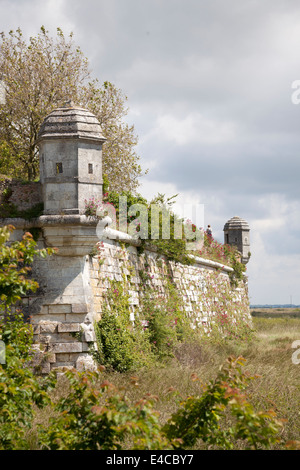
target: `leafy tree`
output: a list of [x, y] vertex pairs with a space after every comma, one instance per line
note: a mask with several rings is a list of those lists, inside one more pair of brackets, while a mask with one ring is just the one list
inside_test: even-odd
[[20, 27], [15, 31], [10, 31], [7, 36], [3, 31], [0, 35], [0, 76], [5, 88], [5, 103], [0, 106], [0, 172], [33, 180], [37, 178], [39, 173], [37, 139], [39, 129], [45, 116], [55, 108], [62, 105], [70, 98], [77, 104], [88, 109], [96, 115], [102, 127], [103, 133], [107, 140], [103, 148], [103, 168], [109, 180], [110, 188], [119, 191], [127, 189], [135, 190], [139, 184], [138, 179], [142, 174], [138, 156], [134, 150], [137, 140], [134, 129], [122, 120], [128, 111], [126, 104], [127, 97], [111, 83], [106, 80], [101, 86], [98, 80], [92, 77], [87, 59], [79, 48], [74, 44], [72, 32], [67, 38], [61, 29], [57, 28], [57, 38], [52, 38], [42, 25], [38, 35], [25, 40]]

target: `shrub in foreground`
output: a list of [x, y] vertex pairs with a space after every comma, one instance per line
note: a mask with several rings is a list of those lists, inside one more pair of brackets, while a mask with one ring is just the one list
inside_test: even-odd
[[[124, 391], [115, 387], [108, 381], [101, 382], [101, 372], [90, 373], [66, 372], [71, 385], [71, 392], [66, 398], [62, 398], [55, 406], [56, 416], [52, 418], [50, 426], [41, 433], [43, 447], [54, 450], [102, 450], [106, 449], [115, 450], [127, 448], [134, 449], [190, 449], [200, 442], [218, 449], [234, 449], [236, 441], [244, 442], [244, 448], [255, 449], [269, 448], [279, 442], [280, 422], [273, 411], [255, 411], [244, 392], [249, 382], [252, 378], [242, 370], [243, 362], [241, 358], [229, 358], [215, 379], [208, 384], [199, 396], [191, 396], [179, 403], [177, 409], [165, 424], [160, 423], [159, 416], [154, 407], [157, 397], [153, 396], [142, 397], [138, 402], [131, 402]], [[132, 377], [132, 383], [136, 383], [136, 377]], [[194, 375], [194, 381], [199, 379]]]

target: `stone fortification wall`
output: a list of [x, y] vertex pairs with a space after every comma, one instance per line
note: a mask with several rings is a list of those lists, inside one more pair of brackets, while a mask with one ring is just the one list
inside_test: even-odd
[[193, 265], [183, 265], [168, 260], [154, 251], [147, 249], [140, 255], [134, 246], [125, 246], [113, 240], [108, 240], [102, 244], [101, 254], [89, 259], [91, 285], [94, 301], [94, 305], [97, 318], [101, 318], [103, 304], [105, 300], [107, 291], [111, 288], [111, 282], [116, 281], [125, 284], [128, 291], [131, 308], [131, 320], [135, 321], [141, 308], [145, 283], [155, 296], [165, 295], [167, 288], [167, 284], [172, 281], [182, 298], [186, 314], [190, 319], [191, 327], [196, 328], [203, 325], [208, 325], [223, 308], [241, 320], [249, 321], [250, 317], [247, 282], [247, 278], [236, 287], [232, 287], [229, 274], [234, 270], [229, 267], [213, 261], [197, 258]]
[[[107, 292], [112, 286], [112, 282], [123, 283], [128, 291], [131, 310], [130, 319], [133, 323], [139, 320], [139, 313], [142, 307], [145, 284], [150, 288], [153, 298], [165, 295], [169, 281], [174, 284], [183, 301], [185, 313], [188, 317], [192, 328], [206, 327], [217, 318], [225, 319], [229, 317], [234, 320], [249, 322], [250, 316], [246, 280], [237, 288], [231, 287], [230, 278], [231, 268], [218, 263], [202, 259], [195, 259], [195, 264], [191, 266], [176, 264], [148, 249], [141, 254], [136, 246], [108, 239], [98, 245], [99, 249], [87, 255], [82, 255], [82, 244], [91, 232], [96, 232], [94, 224], [84, 217], [74, 219], [69, 217], [55, 218], [41, 216], [35, 223], [36, 227], [41, 227], [38, 243], [39, 248], [48, 246], [52, 236], [47, 236], [47, 230], [54, 233], [53, 245], [62, 238], [65, 244], [67, 236], [70, 242], [63, 249], [61, 255], [54, 255], [45, 259], [37, 258], [33, 264], [32, 275], [38, 282], [40, 287], [36, 293], [23, 299], [22, 308], [25, 314], [29, 315], [34, 328], [35, 349], [40, 353], [42, 373], [47, 373], [54, 368], [76, 368], [80, 370], [94, 367], [90, 348], [96, 348], [94, 324], [101, 319]], [[11, 219], [10, 223], [18, 226], [14, 233], [14, 239], [21, 239], [25, 229], [30, 231], [29, 222]], [[80, 219], [82, 225], [78, 242], [78, 224]], [[46, 220], [49, 226], [45, 228]], [[77, 225], [71, 225], [77, 221]]]
[[42, 193], [42, 187], [40, 182], [27, 182], [25, 183], [19, 180], [0, 175], [0, 204], [7, 203], [15, 205], [19, 211], [27, 210], [38, 204], [43, 202]]

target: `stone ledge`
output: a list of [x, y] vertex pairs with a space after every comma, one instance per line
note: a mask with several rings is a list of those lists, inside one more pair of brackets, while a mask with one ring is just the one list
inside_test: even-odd
[[41, 321], [38, 325], [40, 330], [39, 333], [54, 333], [56, 330], [58, 322], [45, 321]]
[[61, 372], [62, 374], [67, 371], [71, 371], [75, 369], [75, 361], [71, 366], [70, 363], [59, 363], [51, 365], [49, 373], [50, 371], [54, 371]]
[[49, 314], [38, 314], [32, 316], [31, 321], [32, 324], [37, 325], [41, 324], [43, 322], [47, 323], [60, 322], [64, 322], [66, 319], [66, 314], [51, 314], [51, 318], [50, 319]]

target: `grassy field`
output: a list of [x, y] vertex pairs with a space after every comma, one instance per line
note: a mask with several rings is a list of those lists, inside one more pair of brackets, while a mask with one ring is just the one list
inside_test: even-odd
[[253, 317], [275, 318], [283, 317], [300, 318], [300, 309], [298, 308], [254, 308], [250, 310]]
[[[210, 344], [183, 344], [177, 349], [175, 358], [160, 368], [142, 370], [135, 374], [137, 377], [135, 386], [132, 386], [131, 374], [111, 373], [103, 372], [104, 378], [119, 387], [123, 387], [129, 397], [136, 401], [148, 392], [158, 397], [156, 408], [160, 414], [160, 420], [164, 423], [177, 408], [176, 399], [201, 393], [199, 389], [199, 382], [194, 382], [191, 377], [194, 372], [200, 377], [203, 383], [215, 377], [220, 366], [229, 355], [242, 356], [246, 359], [245, 369], [251, 373], [259, 375], [251, 384], [248, 390], [249, 400], [255, 405], [256, 409], [265, 410], [273, 409], [279, 418], [285, 420], [281, 434], [282, 444], [275, 447], [284, 449], [284, 443], [290, 440], [300, 440], [300, 364], [292, 363], [292, 344], [294, 340], [300, 340], [300, 317], [294, 318], [289, 315], [280, 316], [275, 312], [275, 317], [254, 316], [253, 321], [255, 332], [254, 338], [246, 343]], [[49, 416], [48, 410], [43, 410], [37, 418], [37, 422], [45, 423]], [[28, 437], [32, 442], [32, 447], [35, 447], [34, 428]], [[64, 382], [56, 392], [59, 396], [64, 393]], [[236, 449], [244, 448], [237, 442]], [[199, 444], [198, 449], [206, 448], [203, 444]], [[170, 387], [174, 390], [171, 394]]]
[[[159, 397], [157, 408], [164, 422], [176, 408], [174, 397], [167, 392], [171, 386], [182, 396], [199, 393], [199, 385], [191, 380], [192, 373], [196, 373], [204, 383], [215, 377], [219, 368], [229, 355], [242, 356], [246, 359], [245, 368], [252, 374], [256, 374], [260, 377], [253, 381], [248, 391], [248, 396], [257, 409], [273, 409], [279, 418], [286, 420], [283, 428], [281, 437], [283, 442], [291, 440], [300, 440], [300, 365], [293, 364], [292, 357], [294, 350], [291, 346], [294, 340], [300, 339], [300, 318], [293, 318], [286, 316], [282, 318], [253, 318], [254, 327], [256, 331], [254, 338], [247, 344], [230, 343], [226, 345], [214, 345], [208, 344], [204, 346], [194, 344], [186, 344], [178, 348], [175, 360], [164, 368], [152, 370], [146, 370], [139, 373], [139, 386], [133, 390], [129, 387], [128, 392], [135, 398], [149, 392]], [[128, 381], [126, 374], [107, 374], [106, 378], [116, 384], [127, 387]]]

